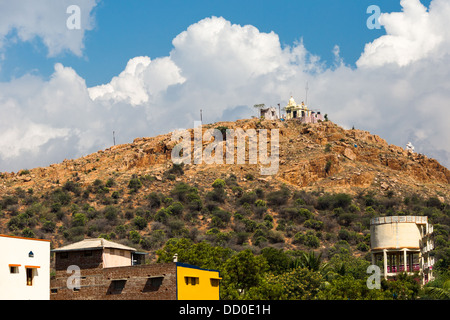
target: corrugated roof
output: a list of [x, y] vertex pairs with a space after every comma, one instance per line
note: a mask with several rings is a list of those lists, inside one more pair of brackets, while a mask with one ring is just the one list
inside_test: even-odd
[[70, 251], [90, 249], [97, 249], [110, 248], [126, 250], [131, 251], [135, 251], [137, 249], [113, 242], [107, 240], [102, 238], [97, 238], [95, 239], [87, 239], [59, 248], [52, 250], [54, 252]]

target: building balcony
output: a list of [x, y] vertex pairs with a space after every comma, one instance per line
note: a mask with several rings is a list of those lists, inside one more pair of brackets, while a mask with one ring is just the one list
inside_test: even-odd
[[[400, 273], [405, 271], [404, 265], [401, 265], [397, 266], [387, 266], [387, 273]], [[406, 272], [417, 272], [415, 271], [420, 271], [420, 264], [413, 264], [412, 269], [412, 271], [411, 270], [410, 265], [407, 265], [407, 269]]]

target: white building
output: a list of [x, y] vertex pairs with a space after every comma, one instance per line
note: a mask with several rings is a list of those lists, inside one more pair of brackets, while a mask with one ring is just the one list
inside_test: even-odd
[[50, 300], [50, 241], [46, 240], [0, 235], [0, 300]]
[[288, 105], [284, 109], [286, 112], [286, 120], [291, 120], [295, 119], [303, 123], [317, 123], [320, 121], [324, 121], [324, 118], [320, 112], [309, 110], [307, 106], [303, 101], [300, 105], [296, 103], [293, 97], [291, 97], [288, 102]]
[[383, 266], [384, 278], [392, 277], [396, 277], [398, 273], [405, 272], [412, 274], [417, 271], [421, 276], [423, 285], [434, 278], [433, 275], [434, 256], [430, 253], [434, 247], [434, 243], [432, 239], [433, 227], [428, 221], [427, 216], [385, 216], [371, 219], [371, 246], [372, 264], [376, 264], [379, 259], [383, 262]]
[[260, 112], [260, 117], [266, 120], [278, 120], [278, 117], [276, 109], [273, 107], [269, 107], [271, 108], [261, 109]]

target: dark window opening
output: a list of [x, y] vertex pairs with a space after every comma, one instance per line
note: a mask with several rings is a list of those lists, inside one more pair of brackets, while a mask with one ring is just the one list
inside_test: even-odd
[[218, 287], [220, 282], [220, 280], [215, 278], [211, 278], [210, 281], [211, 279], [211, 286], [216, 287]]
[[88, 251], [84, 251], [84, 256], [88, 257], [86, 256], [92, 256], [92, 250], [86, 250]]
[[159, 290], [160, 286], [161, 287], [164, 277], [151, 277], [149, 278], [148, 278], [142, 291], [145, 292], [150, 292]]
[[19, 273], [19, 269], [18, 266], [10, 266], [10, 273], [12, 274]]
[[198, 285], [199, 283], [199, 278], [197, 277], [185, 277], [185, 281], [186, 285]]
[[121, 294], [126, 284], [126, 280], [112, 280], [110, 285], [108, 289], [108, 294]]
[[34, 273], [32, 268], [26, 268], [26, 282], [27, 286], [32, 286], [33, 284], [33, 279]]

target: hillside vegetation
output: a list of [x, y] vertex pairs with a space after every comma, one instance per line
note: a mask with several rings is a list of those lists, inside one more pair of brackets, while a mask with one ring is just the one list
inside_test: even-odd
[[168, 262], [177, 252], [179, 261], [222, 271], [221, 296], [225, 299], [402, 299], [434, 297], [428, 290], [421, 289], [414, 277], [403, 276], [395, 282], [382, 282], [382, 290], [369, 290], [366, 285], [367, 268], [370, 264], [370, 219], [377, 216], [398, 215], [426, 215], [435, 228], [436, 287], [443, 289], [450, 266], [450, 237], [449, 172], [434, 160], [421, 155], [411, 155], [377, 137], [358, 130], [345, 130], [330, 122], [314, 125], [249, 120], [240, 122], [214, 124], [209, 127], [280, 128], [280, 169], [276, 176], [259, 176], [258, 165], [176, 165], [166, 156], [173, 146], [168, 135], [138, 139], [133, 144], [117, 146], [88, 156], [48, 167], [2, 174], [0, 181], [0, 233], [30, 237], [51, 239], [53, 248], [90, 237], [101, 237], [149, 252], [149, 263]]

